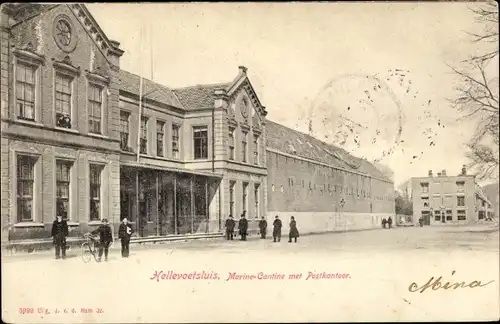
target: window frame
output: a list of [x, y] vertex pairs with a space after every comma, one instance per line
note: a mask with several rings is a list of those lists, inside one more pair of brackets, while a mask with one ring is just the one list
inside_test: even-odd
[[230, 215], [235, 216], [235, 201], [234, 201], [236, 181], [229, 180], [229, 209]]
[[149, 117], [147, 116], [141, 116], [139, 137], [139, 154], [141, 154], [148, 155], [149, 151], [148, 143]]
[[[55, 69], [54, 74], [54, 115], [55, 127], [59, 129], [75, 129], [75, 125], [76, 117], [74, 120], [73, 118], [76, 114], [74, 113], [75, 103], [74, 105], [75, 97], [75, 84], [76, 76], [72, 73], [70, 73], [63, 69]], [[59, 112], [57, 106], [58, 108], [58, 101], [57, 97], [58, 93], [57, 86], [59, 77], [69, 80], [69, 86], [68, 84], [69, 93], [69, 100], [68, 102], [69, 106], [68, 110], [69, 110], [67, 117], [69, 117], [69, 127], [66, 127], [60, 123], [58, 118], [65, 118], [64, 112]], [[61, 93], [68, 95], [68, 94], [58, 91]]]
[[[16, 182], [15, 180], [16, 188], [16, 223], [20, 223], [35, 222], [35, 215], [34, 213], [36, 205], [37, 195], [37, 187], [36, 183], [37, 179], [37, 165], [39, 156], [35, 156], [30, 154], [26, 154], [22, 152], [16, 154]], [[27, 162], [31, 163], [31, 167], [30, 171], [31, 175], [31, 178], [20, 178], [20, 161], [24, 159], [26, 163]], [[26, 215], [26, 205], [23, 203], [26, 201], [31, 201], [31, 213], [30, 218], [24, 218], [22, 215]], [[25, 188], [24, 183], [28, 183], [30, 187], [30, 195], [25, 195], [23, 190]], [[24, 193], [20, 195], [20, 190]], [[22, 181], [23, 185], [21, 187], [20, 185]], [[24, 211], [21, 216], [22, 210]], [[24, 206], [22, 209], [20, 206]]]
[[248, 211], [248, 189], [249, 183], [247, 182], [242, 182], [242, 212], [244, 211]]
[[[102, 186], [103, 174], [105, 167], [105, 165], [98, 163], [93, 162], [88, 164], [88, 170], [89, 174], [88, 179], [89, 179], [88, 183], [89, 193], [88, 199], [89, 197], [89, 213], [88, 218], [90, 222], [95, 221], [100, 221], [102, 218], [102, 211], [103, 195]], [[98, 185], [92, 182], [93, 179], [92, 174], [92, 168], [98, 169], [99, 181]], [[97, 218], [93, 218], [93, 214], [92, 205], [96, 201], [98, 202], [97, 213], [98, 211]], [[98, 186], [98, 197], [93, 197], [93, 190]]]
[[180, 157], [180, 142], [181, 126], [180, 124], [172, 123], [171, 128], [171, 156], [174, 159], [179, 159]]
[[[165, 155], [165, 131], [166, 121], [156, 119], [156, 155], [160, 157], [164, 157]], [[160, 124], [162, 126], [159, 128]]]
[[260, 216], [260, 183], [254, 183], [254, 208], [255, 218], [259, 218]]
[[[465, 205], [465, 196], [457, 196], [457, 201], [456, 199], [457, 205], [457, 207], [465, 207], [466, 203]], [[460, 204], [460, 201], [463, 201], [463, 204]]]
[[[467, 214], [466, 210], [458, 210], [457, 213], [457, 221], [466, 221], [467, 219]], [[464, 219], [461, 219], [462, 218]]]
[[[42, 82], [41, 69], [40, 67], [45, 64], [45, 58], [34, 53], [25, 50], [15, 49], [12, 51], [14, 59], [13, 74], [13, 108], [10, 115], [12, 119], [24, 122], [37, 124], [41, 123], [41, 86]], [[33, 120], [18, 118], [18, 113], [17, 108], [18, 104], [17, 99], [17, 68], [19, 64], [32, 66], [31, 67], [35, 69], [34, 74], [34, 118]]]
[[[104, 129], [105, 115], [104, 111], [105, 107], [105, 91], [106, 89], [104, 85], [97, 82], [93, 82], [89, 80], [87, 83], [87, 120], [88, 134], [104, 135]], [[91, 114], [94, 110], [94, 104], [99, 104], [100, 113], [99, 118], [99, 130], [96, 132], [91, 129]], [[91, 89], [93, 88], [99, 90], [99, 97], [100, 101], [96, 101], [95, 98], [90, 99]], [[92, 117], [96, 118], [96, 115], [92, 115]]]
[[247, 149], [248, 143], [247, 141], [248, 131], [244, 130], [241, 130], [241, 156], [241, 162], [246, 163], [248, 163]]
[[254, 165], [259, 165], [259, 146], [260, 148], [259, 142], [260, 136], [257, 134], [253, 134], [253, 149], [254, 147], [253, 154]]
[[[209, 129], [207, 125], [201, 125], [192, 127], [193, 151], [193, 160], [207, 160], [208, 158], [209, 144], [208, 146]], [[205, 132], [205, 136], [197, 136], [197, 134], [201, 134]], [[199, 141], [200, 143], [196, 143]]]
[[[66, 217], [63, 216], [63, 219], [71, 220], [71, 213], [72, 207], [71, 209], [72, 195], [72, 176], [74, 161], [65, 159], [57, 158], [56, 156], [55, 163], [55, 193], [54, 197], [55, 201], [55, 216], [58, 216], [59, 210], [59, 202], [62, 201], [67, 203]], [[67, 172], [67, 180], [59, 179], [59, 165], [64, 165], [69, 166]], [[67, 188], [67, 197], [60, 197], [59, 194], [60, 193], [59, 188], [59, 184], [64, 184]]]
[[[123, 151], [129, 151], [131, 150], [130, 145], [130, 122], [131, 112], [126, 110], [120, 110], [120, 118], [119, 122], [120, 126], [119, 132], [120, 130], [120, 149]], [[126, 127], [127, 133], [123, 132], [124, 128], [124, 124], [125, 120], [121, 117], [126, 115]], [[126, 146], [122, 146], [124, 145], [124, 140], [123, 135], [125, 135], [126, 133]]]
[[236, 157], [235, 156], [235, 127], [229, 126], [228, 131], [228, 151], [229, 149], [228, 155], [228, 159], [234, 161]]

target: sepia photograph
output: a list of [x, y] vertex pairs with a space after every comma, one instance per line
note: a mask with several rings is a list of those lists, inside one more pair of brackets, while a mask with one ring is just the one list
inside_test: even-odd
[[203, 323], [500, 321], [499, 152], [499, 45], [498, 3], [494, 1], [396, 1], [392, 2], [324, 2], [2, 3], [0, 8], [1, 212], [2, 321], [8, 323]]

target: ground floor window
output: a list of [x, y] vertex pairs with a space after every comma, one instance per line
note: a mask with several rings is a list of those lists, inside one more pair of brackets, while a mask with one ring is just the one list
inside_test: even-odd
[[478, 215], [478, 219], [480, 220], [485, 218], [485, 211], [479, 211]]
[[463, 221], [466, 220], [466, 211], [464, 210], [461, 210], [457, 211], [457, 218], [459, 221]]
[[435, 221], [441, 221], [441, 212], [439, 211], [434, 211]]
[[34, 181], [35, 179], [34, 174], [36, 158], [29, 156], [18, 155], [17, 160], [17, 221], [20, 222], [33, 221], [33, 213], [34, 191]]
[[447, 210], [446, 213], [446, 221], [452, 221], [452, 212], [451, 210]]
[[100, 220], [101, 216], [101, 174], [103, 169], [103, 165], [90, 164], [89, 171], [90, 189], [90, 193], [89, 197], [90, 201], [90, 221]]

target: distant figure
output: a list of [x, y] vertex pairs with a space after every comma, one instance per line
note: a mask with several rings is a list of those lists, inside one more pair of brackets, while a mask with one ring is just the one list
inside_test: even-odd
[[108, 223], [107, 219], [104, 218], [102, 221], [102, 225], [101, 225], [95, 230], [90, 233], [94, 235], [99, 234], [100, 238], [99, 237], [98, 258], [97, 262], [101, 262], [101, 260], [103, 253], [103, 249], [104, 251], [105, 261], [108, 261], [108, 257], [109, 247], [113, 239], [111, 228]]
[[226, 221], [225, 225], [226, 229], [226, 239], [229, 240], [233, 240], [233, 235], [235, 226], [235, 222], [232, 215], [229, 215], [229, 217]]
[[261, 239], [265, 239], [267, 234], [267, 222], [263, 216], [259, 223], [259, 227], [261, 236]]
[[389, 217], [387, 222], [389, 229], [392, 228], [392, 222], [393, 222], [391, 217]]
[[241, 218], [239, 221], [238, 227], [240, 236], [242, 241], [246, 241], [247, 232], [248, 228], [248, 222], [246, 218], [245, 217], [245, 211], [244, 211], [241, 216]]
[[299, 237], [299, 233], [297, 228], [296, 226], [296, 222], [294, 218], [294, 216], [291, 216], [290, 228], [289, 235], [289, 241], [287, 242], [291, 243], [292, 242], [292, 238], [294, 238], [295, 243], [297, 243], [297, 238]]
[[61, 256], [61, 249], [62, 251], [62, 259], [66, 259], [66, 239], [68, 235], [68, 226], [66, 220], [63, 220], [61, 216], [58, 215], [53, 223], [51, 234], [53, 238], [53, 242], [55, 246], [55, 258], [60, 260]]
[[122, 248], [121, 251], [122, 257], [128, 257], [129, 255], [129, 249], [130, 239], [133, 232], [131, 224], [129, 224], [127, 218], [122, 219], [122, 224], [120, 224], [119, 231], [119, 237], [121, 240], [121, 244]]
[[382, 223], [382, 227], [385, 228], [386, 228], [387, 220], [384, 218], [383, 217]]
[[421, 217], [420, 216], [419, 221], [420, 227], [423, 227], [423, 218]]
[[275, 243], [277, 239], [278, 241], [279, 243], [281, 238], [281, 233], [282, 223], [277, 214], [273, 223], [273, 240]]

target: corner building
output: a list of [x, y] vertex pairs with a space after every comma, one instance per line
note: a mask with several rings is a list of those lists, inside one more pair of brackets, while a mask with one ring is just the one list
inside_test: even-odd
[[234, 79], [225, 83], [172, 89], [120, 69], [120, 59], [124, 52], [116, 41], [108, 39], [83, 4], [10, 4], [2, 6], [1, 18], [1, 194], [2, 243], [49, 238], [51, 225], [57, 214], [68, 219], [71, 237], [76, 238], [99, 225], [101, 218], [107, 218], [114, 226], [116, 232], [119, 223], [125, 216], [135, 225], [137, 237], [158, 237], [172, 235], [193, 235], [222, 232], [225, 219], [232, 214], [236, 219], [245, 210], [252, 230], [257, 229], [257, 220], [264, 215], [270, 224], [277, 214], [287, 223], [289, 215], [296, 215], [301, 233], [331, 230], [378, 227], [382, 218], [394, 214], [393, 184], [371, 164], [331, 145], [267, 120], [267, 111], [258, 98], [246, 73], [246, 67], [241, 67]]

